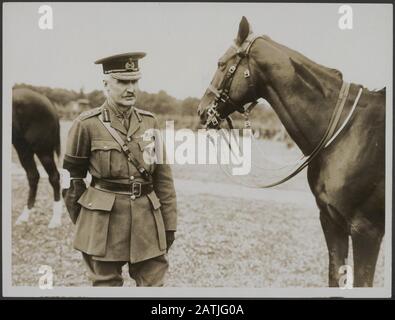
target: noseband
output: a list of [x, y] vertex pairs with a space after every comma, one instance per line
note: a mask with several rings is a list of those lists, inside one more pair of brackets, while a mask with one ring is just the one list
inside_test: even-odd
[[[262, 36], [257, 36], [245, 41], [246, 47], [244, 44], [240, 47], [236, 48], [236, 54], [231, 56], [228, 60], [232, 58], [236, 55], [237, 57], [235, 63], [230, 66], [219, 88], [215, 88], [211, 83], [207, 89], [214, 94], [215, 98], [213, 103], [207, 110], [207, 119], [205, 125], [206, 128], [218, 128], [221, 122], [226, 119], [229, 124], [229, 116], [223, 117], [220, 113], [219, 108], [225, 105], [231, 105], [235, 110], [241, 113], [244, 113], [249, 110], [258, 103], [257, 99], [249, 104], [240, 105], [229, 96], [231, 85], [237, 70], [244, 58], [247, 59], [247, 64], [248, 68], [244, 71], [244, 77], [248, 82], [248, 89], [252, 92], [252, 96], [256, 99], [257, 96], [254, 84], [251, 78], [249, 67], [249, 63], [250, 55], [249, 57], [250, 48], [258, 38], [262, 38]], [[245, 49], [242, 47], [245, 46]]]

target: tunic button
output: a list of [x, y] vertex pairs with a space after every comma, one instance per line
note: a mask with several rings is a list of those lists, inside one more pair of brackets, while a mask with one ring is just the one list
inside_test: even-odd
[[130, 176], [130, 180], [134, 180], [135, 177], [134, 176]]
[[134, 195], [132, 195], [130, 196], [131, 200], [135, 200], [136, 198], [136, 196]]
[[107, 149], [107, 146], [104, 146], [104, 149]]
[[129, 141], [130, 143], [131, 139], [130, 137], [129, 137], [127, 137], [127, 141]]
[[88, 203], [88, 206], [91, 207], [92, 205], [92, 203]]

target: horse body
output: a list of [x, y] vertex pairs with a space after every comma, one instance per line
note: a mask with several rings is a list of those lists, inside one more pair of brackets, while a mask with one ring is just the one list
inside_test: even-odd
[[[308, 181], [320, 211], [320, 219], [329, 251], [329, 286], [338, 286], [340, 278], [340, 267], [347, 264], [348, 246], [348, 239], [351, 235], [353, 246], [355, 286], [372, 286], [374, 271], [381, 241], [384, 234], [385, 154], [385, 90], [371, 92], [364, 88], [355, 110], [345, 128], [328, 147], [321, 150], [308, 166]], [[230, 48], [220, 60], [219, 67], [210, 86], [221, 89], [225, 88], [229, 98], [222, 99], [211, 90], [207, 90], [199, 105], [198, 112], [203, 123], [207, 120], [207, 110], [214, 106], [223, 119], [235, 110], [235, 104], [242, 105], [261, 97], [266, 99], [277, 114], [289, 134], [305, 155], [310, 154], [320, 142], [329, 125], [343, 82], [342, 75], [339, 71], [325, 67], [314, 62], [295, 51], [275, 42], [268, 37], [252, 38], [248, 22], [244, 17], [240, 24], [236, 45]], [[361, 86], [352, 83], [337, 128], [345, 121], [353, 105]], [[248, 52], [242, 48], [250, 41], [251, 46]], [[227, 69], [231, 66], [237, 65], [236, 70]], [[245, 70], [249, 70], [250, 77], [246, 76]]]
[[[375, 266], [380, 245], [384, 233], [385, 137], [385, 91], [375, 93], [364, 89], [353, 116], [340, 136], [308, 165], [308, 181], [320, 211], [320, 219], [329, 251], [329, 286], [338, 286], [341, 275], [339, 271], [342, 266], [347, 264], [348, 246], [348, 239], [351, 235], [353, 245], [355, 286], [372, 286]], [[298, 62], [304, 69], [295, 68], [292, 56], [283, 56], [284, 61], [279, 62], [277, 56], [275, 69], [265, 74], [266, 87], [261, 91], [264, 97], [269, 101], [292, 138], [305, 154], [309, 154], [319, 142], [327, 127], [335, 105], [341, 84], [341, 74], [337, 72], [315, 72], [321, 66], [312, 66], [310, 61], [306, 62], [302, 59]], [[344, 121], [355, 100], [359, 86], [352, 84], [344, 110], [340, 119], [340, 124]], [[271, 46], [273, 42], [261, 43], [261, 45]]]
[[329, 271], [330, 275], [329, 282], [330, 286], [337, 286], [339, 281], [339, 267], [347, 264], [348, 246], [348, 237], [351, 236], [353, 245], [355, 286], [372, 286], [374, 271], [381, 241], [384, 234], [385, 208], [384, 196], [385, 192], [385, 132], [384, 93], [374, 93], [364, 90], [354, 116], [343, 134], [339, 136], [334, 144], [323, 150], [322, 154], [311, 163], [308, 168], [308, 181], [320, 211], [320, 218], [327, 243], [330, 257]]
[[55, 107], [52, 104], [46, 97], [29, 89], [13, 89], [12, 130], [12, 142], [18, 155], [20, 161], [27, 174], [29, 185], [29, 194], [27, 204], [22, 213], [17, 220], [17, 224], [27, 221], [35, 202], [39, 177], [39, 173], [34, 158], [35, 153], [48, 174], [50, 184], [52, 185], [54, 192], [54, 196], [53, 215], [49, 227], [56, 227], [60, 224], [62, 208], [60, 200], [60, 176], [54, 160], [54, 151], [59, 157], [60, 151], [60, 132], [59, 121]]

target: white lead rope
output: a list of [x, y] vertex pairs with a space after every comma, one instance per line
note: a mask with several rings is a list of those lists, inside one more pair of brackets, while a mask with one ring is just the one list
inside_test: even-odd
[[359, 100], [362, 93], [362, 88], [360, 88], [358, 94], [350, 111], [347, 117], [341, 126], [334, 134], [331, 139], [327, 142], [324, 148], [328, 147], [332, 142], [340, 133], [348, 123], [351, 117], [354, 112]]
[[[352, 107], [349, 113], [344, 121], [338, 130], [334, 133], [330, 139], [325, 145], [323, 149], [329, 146], [334, 140], [341, 132], [348, 123], [352, 116], [354, 112], [359, 100], [362, 93], [362, 88], [360, 88], [356, 98]], [[237, 181], [238, 184], [243, 185], [247, 187], [258, 188], [266, 188], [283, 183], [291, 178], [290, 175], [288, 177], [284, 178], [282, 182], [281, 181], [268, 185], [265, 186], [253, 185]], [[220, 167], [223, 171], [229, 177], [233, 180], [235, 180], [235, 177], [227, 172], [222, 166], [220, 163]], [[301, 161], [305, 161], [311, 156], [304, 156], [302, 159], [298, 160], [297, 164]], [[342, 102], [345, 103], [345, 100]]]

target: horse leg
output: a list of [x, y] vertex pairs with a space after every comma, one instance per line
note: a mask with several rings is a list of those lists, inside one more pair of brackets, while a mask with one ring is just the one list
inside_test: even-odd
[[373, 285], [374, 276], [377, 260], [383, 235], [384, 235], [383, 228], [374, 225], [365, 218], [357, 218], [352, 222], [351, 234], [353, 247], [354, 269], [354, 287], [372, 287]]
[[348, 253], [348, 234], [347, 229], [338, 223], [334, 221], [333, 217], [330, 213], [331, 208], [321, 208], [320, 215], [320, 220], [325, 237], [327, 245], [329, 256], [329, 287], [339, 287], [339, 283], [341, 275], [340, 271], [342, 266], [346, 265], [346, 260]]
[[29, 194], [27, 204], [24, 208], [21, 214], [16, 221], [17, 225], [28, 221], [31, 211], [35, 203], [38, 183], [40, 178], [34, 158], [34, 154], [28, 146], [19, 145], [15, 145], [15, 148], [22, 166], [26, 172], [29, 185]]
[[61, 219], [63, 207], [62, 208], [62, 203], [60, 200], [60, 175], [55, 163], [53, 151], [48, 152], [41, 152], [37, 153], [40, 160], [49, 177], [49, 181], [54, 191], [54, 195], [53, 212], [51, 220], [48, 226], [50, 228], [55, 228], [61, 226]]

